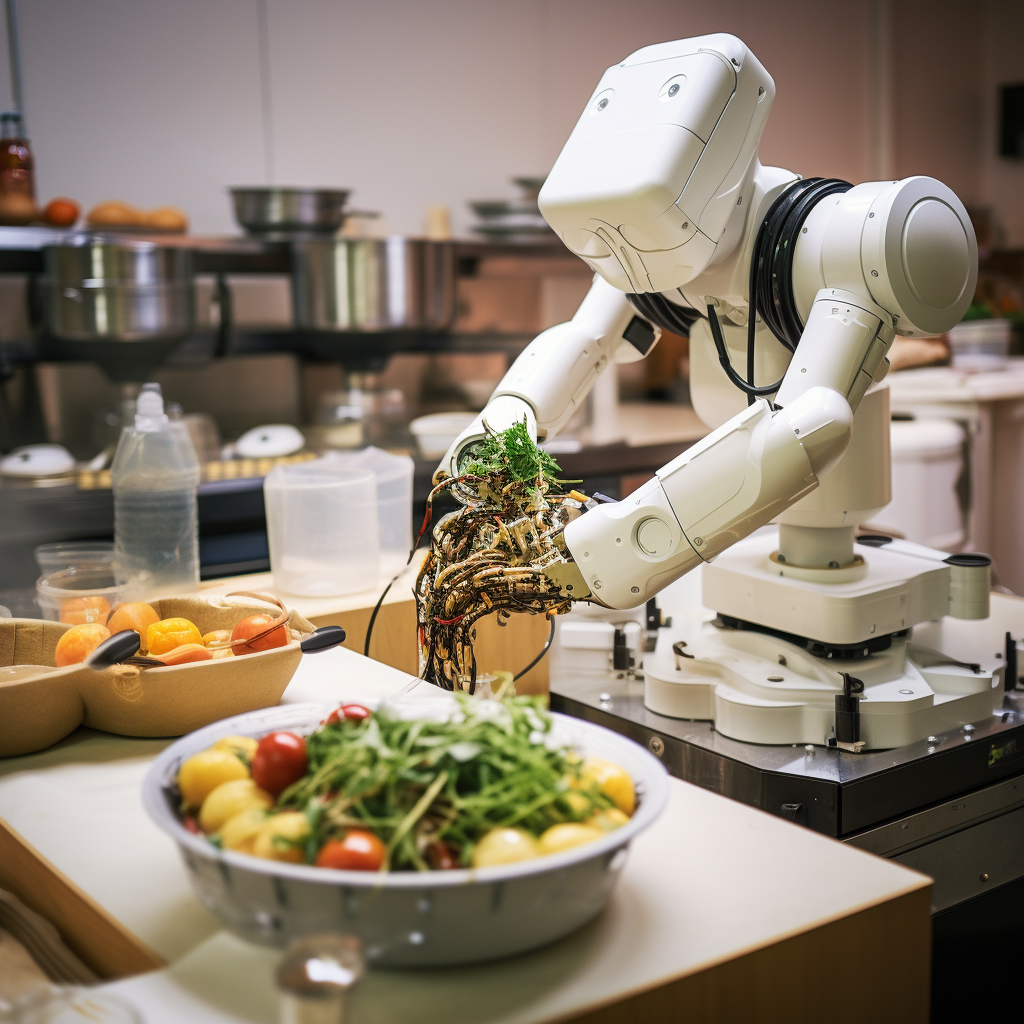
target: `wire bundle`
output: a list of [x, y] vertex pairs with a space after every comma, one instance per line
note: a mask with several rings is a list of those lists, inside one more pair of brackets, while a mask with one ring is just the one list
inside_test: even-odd
[[[494, 613], [502, 626], [513, 613], [543, 614], [550, 618], [569, 609], [571, 601], [543, 570], [543, 566], [563, 558], [555, 542], [570, 517], [569, 495], [547, 495], [547, 486], [541, 478], [529, 481], [510, 481], [495, 473], [482, 476], [466, 475], [441, 482], [430, 496], [447, 487], [454, 489], [464, 507], [444, 517], [433, 530], [431, 550], [423, 564], [415, 586], [421, 677], [446, 689], [476, 692], [477, 666], [473, 645], [477, 620]], [[520, 678], [539, 658], [515, 677]]]

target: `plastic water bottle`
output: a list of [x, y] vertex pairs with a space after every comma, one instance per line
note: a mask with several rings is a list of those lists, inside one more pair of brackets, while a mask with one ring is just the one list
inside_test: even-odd
[[115, 567], [118, 583], [151, 597], [197, 590], [199, 581], [197, 490], [200, 477], [200, 465], [186, 431], [174, 427], [166, 414], [158, 384], [146, 384], [138, 395], [134, 426], [125, 426], [112, 465], [115, 524]]

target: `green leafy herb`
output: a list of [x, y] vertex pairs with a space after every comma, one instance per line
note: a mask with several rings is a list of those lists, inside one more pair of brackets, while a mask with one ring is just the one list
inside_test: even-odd
[[309, 773], [282, 794], [278, 805], [305, 810], [312, 832], [306, 850], [310, 862], [321, 845], [350, 827], [369, 828], [388, 846], [387, 868], [426, 870], [433, 844], [443, 844], [464, 866], [470, 863], [474, 846], [487, 831], [500, 826], [517, 826], [537, 835], [556, 823], [582, 820], [613, 803], [595, 786], [580, 778], [581, 762], [569, 749], [550, 744], [551, 718], [533, 697], [514, 697], [499, 701], [476, 700], [457, 694], [458, 710], [447, 720], [407, 719], [384, 706], [367, 719], [326, 725], [307, 738]]
[[463, 467], [465, 472], [478, 476], [497, 474], [510, 481], [521, 482], [535, 481], [539, 478], [549, 484], [560, 482], [557, 476], [561, 469], [553, 457], [539, 447], [531, 437], [525, 417], [523, 421], [514, 424], [505, 431], [490, 434], [476, 446], [469, 460]]

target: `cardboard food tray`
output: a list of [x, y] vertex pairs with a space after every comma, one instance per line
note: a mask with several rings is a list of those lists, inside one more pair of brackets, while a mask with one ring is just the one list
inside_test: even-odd
[[[298, 639], [280, 648], [176, 666], [140, 669], [132, 666], [117, 666], [98, 672], [79, 665], [54, 668], [54, 654], [58, 639], [70, 626], [62, 623], [31, 619], [0, 619], [0, 669], [20, 665], [39, 666], [39, 674], [0, 682], [0, 758], [30, 753], [54, 744], [81, 725], [116, 734], [140, 737], [176, 737], [226, 717], [278, 704], [302, 657]], [[217, 598], [181, 597], [150, 602], [161, 618], [184, 617], [193, 621], [202, 633], [231, 628], [244, 617], [271, 610], [248, 597], [243, 604]], [[289, 625], [305, 634], [314, 628], [292, 611]]]

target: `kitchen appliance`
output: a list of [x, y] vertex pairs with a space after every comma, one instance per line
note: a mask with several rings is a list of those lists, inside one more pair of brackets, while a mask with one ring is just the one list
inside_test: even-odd
[[[388, 431], [386, 410], [388, 401], [375, 376], [394, 352], [413, 347], [424, 337], [438, 336], [450, 328], [455, 317], [456, 266], [455, 245], [450, 242], [392, 235], [384, 239], [356, 238], [295, 239], [291, 244], [293, 317], [296, 331], [293, 344], [302, 354], [341, 361], [345, 375], [345, 414], [351, 421], [350, 439], [341, 443], [356, 446], [367, 440], [382, 440]], [[326, 426], [345, 427], [336, 420]]]
[[[607, 730], [556, 714], [551, 736], [558, 743], [575, 745], [584, 755], [604, 758], [622, 766], [634, 780], [641, 800], [630, 821], [599, 839], [564, 852], [507, 865], [483, 868], [401, 872], [344, 871], [263, 859], [214, 847], [206, 838], [189, 832], [179, 819], [175, 780], [181, 762], [227, 735], [261, 736], [278, 729], [310, 734], [333, 708], [309, 704], [282, 706], [235, 717], [193, 733], [167, 748], [151, 767], [143, 783], [143, 803], [151, 819], [177, 843], [197, 895], [227, 928], [251, 942], [281, 947], [297, 936], [335, 930], [361, 937], [369, 963], [379, 967], [438, 967], [492, 960], [544, 945], [581, 927], [605, 906], [624, 864], [631, 839], [654, 822], [667, 802], [670, 787], [662, 766], [642, 748]], [[441, 709], [411, 706], [410, 717], [447, 713], [448, 704]]]
[[891, 503], [872, 518], [871, 525], [933, 548], [948, 551], [960, 551], [965, 539], [966, 489], [969, 485], [964, 463], [966, 433], [962, 425], [947, 419], [895, 419], [890, 426], [891, 457], [893, 466]]
[[[993, 593], [990, 618], [980, 621], [945, 620], [915, 627], [909, 639], [924, 646], [941, 645], [951, 658], [965, 662], [983, 654], [1002, 663], [1006, 688], [989, 714], [888, 750], [854, 752], [815, 744], [744, 742], [723, 734], [709, 710], [689, 720], [656, 713], [645, 702], [645, 677], [652, 660], [678, 659], [691, 665], [689, 642], [716, 613], [702, 605], [699, 569], [659, 594], [658, 605], [615, 614], [603, 609], [607, 621], [585, 621], [575, 612], [559, 623], [551, 654], [551, 708], [615, 730], [647, 747], [677, 777], [925, 873], [935, 879], [932, 894], [934, 958], [932, 1004], [938, 1020], [954, 1019], [942, 1007], [965, 1006], [975, 998], [963, 990], [964, 978], [984, 970], [992, 947], [988, 935], [1019, 936], [1019, 911], [1024, 895], [1024, 693], [1018, 689], [1017, 645], [1024, 620], [1024, 601]], [[765, 673], [787, 671], [777, 663], [764, 665]]]
[[440, 332], [449, 327], [454, 317], [455, 271], [454, 248], [451, 242], [409, 238], [395, 235], [384, 239], [303, 239], [291, 243], [294, 323], [298, 330], [333, 333], [377, 334], [387, 332]]
[[231, 192], [236, 219], [247, 232], [259, 235], [268, 240], [288, 240], [296, 235], [311, 234], [332, 234], [344, 225], [346, 217], [345, 207], [350, 191], [338, 189], [273, 187], [232, 187]]
[[160, 245], [152, 242], [78, 234], [43, 248], [44, 275], [40, 285], [48, 346], [69, 357], [94, 360], [114, 382], [142, 382], [195, 328], [195, 302], [192, 250], [183, 246]]

